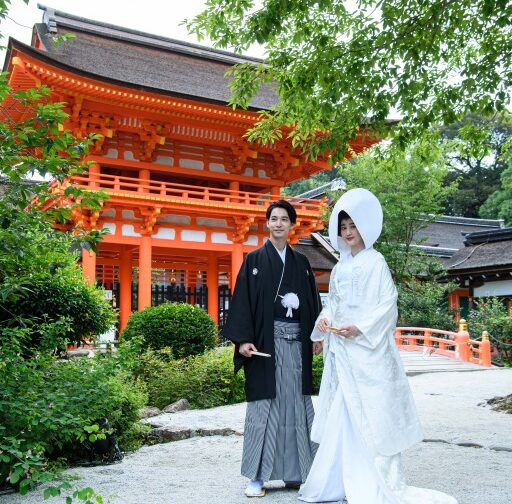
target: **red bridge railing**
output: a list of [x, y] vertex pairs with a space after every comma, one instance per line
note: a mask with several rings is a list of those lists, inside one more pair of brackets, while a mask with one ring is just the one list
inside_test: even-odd
[[395, 342], [400, 350], [405, 350], [428, 351], [428, 352], [446, 356], [464, 362], [469, 362], [487, 367], [491, 367], [491, 348], [488, 336], [484, 333], [481, 341], [471, 339], [465, 325], [465, 321], [461, 320], [461, 326], [458, 332], [447, 331], [429, 328], [409, 327], [397, 327], [395, 331]]

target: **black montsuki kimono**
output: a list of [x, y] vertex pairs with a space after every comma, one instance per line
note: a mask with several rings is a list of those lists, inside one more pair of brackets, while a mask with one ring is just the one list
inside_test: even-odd
[[[245, 259], [238, 275], [233, 296], [230, 304], [228, 317], [222, 332], [223, 336], [235, 343], [234, 361], [235, 365], [235, 374], [243, 365], [246, 379], [245, 389], [247, 401], [276, 398], [274, 335], [274, 300], [281, 276], [283, 263], [273, 244], [268, 240], [264, 246], [248, 254]], [[295, 278], [300, 302], [300, 323], [302, 346], [302, 391], [304, 395], [312, 395], [312, 343], [309, 338], [321, 308], [321, 304], [313, 272], [307, 258], [287, 245], [286, 268], [293, 268], [293, 274]], [[259, 351], [271, 354], [272, 358], [258, 357], [245, 358], [238, 351], [240, 343], [252, 342]], [[291, 273], [285, 270], [287, 276]]]

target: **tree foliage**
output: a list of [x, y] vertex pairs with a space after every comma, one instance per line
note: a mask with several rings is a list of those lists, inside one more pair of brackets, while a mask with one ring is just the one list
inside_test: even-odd
[[242, 52], [254, 43], [261, 43], [268, 53], [265, 62], [240, 64], [232, 72], [232, 105], [248, 107], [251, 99], [262, 85], [274, 83], [279, 96], [279, 103], [249, 134], [249, 138], [271, 141], [286, 133], [292, 138], [294, 145], [303, 146], [312, 157], [327, 150], [335, 160], [343, 160], [349, 139], [354, 136], [361, 124], [368, 124], [381, 135], [386, 131], [386, 119], [394, 109], [404, 116], [396, 136], [398, 145], [404, 145], [419, 132], [436, 124], [451, 124], [469, 112], [488, 114], [504, 110], [509, 103], [512, 80], [512, 4], [506, 0], [423, 1], [419, 0], [363, 0], [353, 3], [328, 0], [207, 0], [205, 10], [187, 26], [200, 37], [207, 36], [219, 46]]
[[444, 201], [457, 190], [454, 183], [446, 185], [445, 181], [448, 171], [448, 166], [446, 153], [434, 135], [427, 135], [404, 152], [395, 149], [387, 156], [382, 156], [383, 147], [378, 146], [355, 159], [353, 163], [344, 163], [339, 170], [340, 176], [344, 178], [347, 184], [346, 190], [356, 187], [365, 187], [377, 196], [383, 206], [384, 218], [383, 231], [376, 246], [385, 256], [396, 282], [400, 282], [405, 278], [420, 275], [434, 278], [439, 271], [439, 265], [420, 252], [415, 245], [421, 245], [421, 240], [416, 239], [417, 233], [431, 222], [442, 212]]
[[492, 193], [480, 208], [479, 212], [481, 217], [486, 218], [495, 218], [504, 219], [506, 226], [512, 226], [512, 126], [510, 133], [503, 144], [500, 155], [501, 163], [505, 166], [500, 176], [500, 186], [496, 191]]
[[[119, 362], [94, 363], [88, 359], [74, 363], [56, 362], [54, 348], [64, 344], [71, 333], [107, 325], [114, 321], [112, 311], [98, 290], [86, 284], [80, 274], [72, 248], [94, 247], [103, 233], [76, 228], [72, 233], [61, 233], [53, 226], [67, 222], [74, 208], [71, 204], [53, 205], [52, 199], [62, 195], [49, 192], [49, 178], [61, 182], [71, 175], [82, 173], [88, 166], [82, 161], [93, 138], [78, 139], [62, 128], [66, 118], [62, 103], [52, 103], [49, 89], [43, 87], [26, 91], [9, 90], [5, 74], [0, 76], [0, 412], [0, 487], [11, 486], [23, 493], [54, 478], [55, 474], [48, 464], [51, 456], [67, 455], [83, 440], [98, 435], [97, 415], [107, 416], [116, 422], [117, 433], [124, 435], [137, 421], [137, 410], [146, 398], [120, 369]], [[69, 186], [63, 196], [72, 196], [78, 209], [98, 209], [105, 196]], [[74, 492], [66, 501], [102, 502], [91, 489]], [[65, 482], [45, 489], [45, 496], [59, 495], [61, 490], [72, 486]], [[0, 0], [0, 20], [6, 17], [11, 0]], [[42, 299], [50, 288], [55, 297]], [[68, 309], [67, 314], [57, 312], [65, 303]], [[34, 338], [38, 338], [42, 345], [33, 349]], [[55, 293], [55, 287], [61, 288], [60, 295]], [[87, 324], [77, 328], [86, 318]]]
[[449, 310], [447, 306], [447, 294], [458, 285], [453, 283], [441, 284], [435, 281], [418, 281], [418, 279], [410, 278], [398, 285], [398, 307], [399, 313], [398, 326], [434, 328], [445, 330], [456, 330], [456, 322], [454, 318], [454, 313]]
[[497, 360], [508, 366], [512, 366], [512, 319], [508, 313], [504, 299], [492, 298], [480, 298], [474, 302], [468, 317], [470, 335], [474, 339], [480, 339], [484, 330], [488, 332], [492, 347], [496, 352], [496, 360]]
[[[448, 198], [444, 211], [450, 215], [458, 215], [468, 217], [478, 217], [482, 206], [491, 195], [501, 189], [500, 179], [510, 160], [510, 147], [512, 139], [512, 116], [506, 113], [488, 118], [474, 114], [468, 115], [458, 122], [448, 126], [441, 128], [441, 135], [446, 144], [449, 151], [450, 167], [446, 182], [458, 181], [458, 195]], [[484, 212], [488, 218], [498, 218], [499, 210], [494, 208], [496, 203], [492, 202], [485, 206]]]
[[302, 179], [292, 183], [284, 187], [281, 192], [283, 195], [294, 196], [316, 188], [320, 186], [328, 183], [339, 177], [338, 171], [335, 169], [322, 171], [306, 179]]
[[505, 226], [512, 226], [512, 162], [509, 167], [501, 173], [501, 188], [491, 194], [484, 204], [480, 208], [480, 216], [483, 218], [496, 218], [505, 220]]

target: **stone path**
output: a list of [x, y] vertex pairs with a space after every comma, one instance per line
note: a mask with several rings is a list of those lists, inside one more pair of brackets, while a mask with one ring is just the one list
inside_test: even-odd
[[[404, 457], [409, 484], [441, 490], [456, 496], [460, 504], [510, 504], [512, 493], [512, 415], [493, 411], [483, 403], [487, 398], [512, 393], [512, 369], [495, 369], [476, 373], [458, 372], [423, 374], [411, 377], [410, 381], [424, 427], [426, 441], [405, 452]], [[182, 435], [184, 440], [146, 447], [128, 456], [119, 464], [89, 468], [76, 468], [68, 472], [82, 479], [76, 483], [81, 486], [91, 486], [114, 504], [246, 504], [250, 501], [242, 494], [246, 481], [239, 473], [243, 439], [241, 435], [245, 404], [204, 410], [162, 415], [147, 420], [153, 424]], [[298, 504], [295, 491], [285, 490], [279, 482], [274, 482], [262, 504]], [[25, 497], [10, 495], [0, 497], [0, 504], [34, 504], [43, 502], [41, 489]], [[203, 436], [207, 434], [219, 434], [223, 428], [226, 435]], [[65, 502], [62, 497], [45, 502]]]

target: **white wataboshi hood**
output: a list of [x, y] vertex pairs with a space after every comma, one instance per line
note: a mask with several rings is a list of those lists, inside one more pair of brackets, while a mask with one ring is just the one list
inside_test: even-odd
[[356, 226], [363, 240], [366, 249], [371, 248], [380, 235], [382, 230], [383, 218], [383, 213], [381, 205], [376, 196], [368, 190], [363, 188], [357, 188], [350, 190], [343, 194], [334, 207], [329, 222], [329, 238], [333, 247], [341, 252], [347, 252], [351, 249], [342, 239], [338, 234], [338, 216], [341, 211], [345, 211], [350, 217]]

